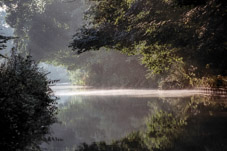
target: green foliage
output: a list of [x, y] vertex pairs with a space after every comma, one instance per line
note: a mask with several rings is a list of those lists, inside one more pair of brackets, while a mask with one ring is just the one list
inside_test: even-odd
[[[127, 54], [134, 55], [140, 55], [143, 65], [144, 63], [151, 73], [156, 74], [171, 74], [172, 66], [184, 63], [184, 73], [186, 77], [190, 66], [194, 66], [198, 68], [195, 73], [199, 78], [207, 74], [214, 75], [220, 74], [222, 75], [226, 75], [227, 64], [224, 60], [227, 55], [226, 52], [226, 13], [226, 0], [210, 0], [206, 1], [192, 0], [139, 0], [130, 1], [126, 0], [105, 0], [101, 1], [97, 0], [90, 0], [92, 6], [86, 15], [89, 25], [84, 27], [74, 35], [73, 42], [69, 45], [74, 50], [80, 53], [91, 50], [96, 50], [103, 47], [116, 49]], [[184, 85], [185, 81], [184, 79], [180, 85]], [[184, 78], [185, 79], [190, 80], [188, 77]], [[205, 68], [209, 65], [209, 69]], [[186, 82], [187, 86], [190, 82]]]
[[171, 50], [170, 46], [164, 45], [160, 45], [156, 44], [147, 46], [145, 43], [141, 43], [143, 44], [137, 45], [136, 49], [140, 51], [141, 51], [142, 56], [141, 61], [149, 70], [151, 74], [160, 74], [166, 72], [168, 72], [174, 64], [178, 64], [182, 62], [182, 58], [180, 58], [176, 56], [174, 56], [174, 53], [176, 53], [176, 50], [174, 49]]
[[56, 117], [55, 117], [57, 109], [56, 104], [56, 99], [48, 85], [52, 82], [47, 80], [46, 73], [39, 69], [37, 65], [31, 58], [31, 55], [25, 58], [19, 55], [14, 52], [11, 57], [5, 63], [1, 64], [0, 69], [0, 81], [1, 85], [0, 90], [0, 130], [1, 135], [0, 142], [0, 148], [10, 151], [16, 150], [20, 151], [31, 150], [39, 150], [39, 145], [42, 141], [46, 140], [44, 135], [49, 134], [49, 126], [55, 122], [56, 122]]
[[191, 86], [190, 80], [193, 78], [188, 75], [190, 74], [185, 71], [185, 66], [183, 62], [179, 62], [178, 64], [175, 64], [171, 66], [171, 68], [168, 73], [161, 77], [161, 79], [158, 86], [161, 89], [178, 89], [191, 88], [192, 84]]

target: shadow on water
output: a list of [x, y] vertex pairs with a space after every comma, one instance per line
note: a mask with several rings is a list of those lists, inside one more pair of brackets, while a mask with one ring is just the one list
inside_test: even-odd
[[[54, 141], [49, 144], [44, 146], [47, 150], [64, 151], [68, 151], [75, 150], [80, 145], [80, 151], [90, 150], [95, 151], [105, 150], [122, 151], [130, 150], [135, 151], [139, 150], [170, 151], [176, 151], [180, 150], [191, 151], [222, 151], [226, 150], [227, 134], [225, 130], [227, 126], [227, 103], [226, 98], [220, 97], [205, 96], [196, 94], [183, 96], [179, 97], [179, 94], [174, 97], [172, 93], [166, 97], [159, 97], [155, 96], [151, 97], [141, 97], [145, 94], [137, 95], [96, 95], [92, 92], [87, 95], [64, 96], [64, 101], [60, 101], [58, 118], [61, 123], [52, 126], [52, 130], [55, 136], [64, 140], [62, 141]], [[105, 141], [105, 143], [97, 143], [101, 141]], [[81, 143], [87, 143], [82, 146]], [[130, 132], [138, 132], [133, 134]]]

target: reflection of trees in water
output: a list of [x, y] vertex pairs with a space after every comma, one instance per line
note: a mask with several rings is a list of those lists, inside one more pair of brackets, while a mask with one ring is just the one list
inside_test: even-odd
[[143, 119], [147, 114], [149, 110], [147, 103], [150, 99], [149, 98], [137, 100], [139, 99], [137, 98], [117, 97], [72, 97], [69, 102], [64, 104], [60, 104], [59, 120], [63, 123], [54, 125], [53, 128], [56, 137], [62, 138], [65, 141], [59, 142], [53, 142], [47, 147], [50, 149], [56, 149], [62, 150], [67, 147], [72, 148], [78, 145], [83, 142], [89, 143], [97, 141], [105, 141], [109, 142], [114, 139], [118, 139], [124, 136], [132, 131], [138, 130], [143, 124]]
[[[227, 105], [224, 99], [223, 100], [214, 98], [202, 98], [204, 99], [193, 97], [191, 101], [187, 111], [188, 113], [187, 122], [188, 124], [186, 125], [184, 133], [181, 136], [179, 140], [178, 138], [177, 146], [181, 146], [182, 150], [201, 150], [222, 151], [227, 150], [227, 144], [226, 146], [227, 138], [226, 128], [227, 126]], [[189, 144], [189, 146], [186, 145]], [[219, 101], [214, 101], [217, 100]]]
[[226, 99], [215, 98], [209, 97], [201, 97], [195, 96], [190, 98], [174, 99], [159, 99], [156, 101], [152, 101], [149, 105], [153, 108], [147, 118], [147, 128], [137, 133], [133, 133], [122, 139], [114, 142], [108, 145], [105, 142], [101, 143], [94, 143], [90, 145], [82, 144], [78, 150], [81, 151], [89, 150], [98, 151], [102, 150], [104, 151], [108, 150], [117, 151], [121, 150], [122, 151], [136, 151], [138, 150], [145, 151], [149, 150], [154, 151], [212, 151], [222, 151], [227, 150], [227, 136], [225, 130], [227, 126], [227, 108]]
[[225, 129], [227, 125], [227, 105], [225, 99], [216, 98], [208, 97], [202, 97], [195, 96], [185, 99], [167, 99], [159, 102], [161, 102], [160, 106], [149, 103], [151, 107], [156, 106], [156, 112], [149, 115], [147, 119], [147, 129], [143, 133], [144, 142], [150, 150], [167, 150], [176, 151], [181, 150], [188, 151], [195, 150], [193, 151], [208, 150], [214, 151], [219, 150], [223, 150], [223, 151], [227, 149], [225, 143], [227, 139], [227, 134], [225, 133]]

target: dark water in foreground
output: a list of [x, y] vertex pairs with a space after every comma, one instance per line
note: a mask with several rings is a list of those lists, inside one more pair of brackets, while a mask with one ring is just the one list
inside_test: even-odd
[[99, 90], [85, 89], [80, 87], [57, 86], [53, 88], [56, 95], [60, 96], [59, 105], [59, 111], [58, 118], [61, 123], [53, 125], [52, 130], [54, 136], [63, 139], [62, 141], [53, 141], [44, 146], [47, 150], [62, 151], [69, 151], [74, 150], [80, 144], [84, 142], [89, 144], [93, 142], [102, 141], [111, 142], [114, 140], [122, 138], [131, 132], [146, 129], [145, 119], [150, 115], [152, 115], [161, 110], [170, 113], [178, 117], [184, 117], [189, 119], [187, 127], [193, 135], [189, 142], [188, 147], [194, 143], [201, 143], [201, 150], [210, 151], [213, 146], [209, 147], [210, 142], [215, 142], [215, 148], [217, 151], [226, 149], [227, 137], [225, 130], [227, 127], [227, 99], [223, 96], [207, 96], [198, 91], [168, 91], [146, 90], [132, 90], [127, 89], [117, 90]]

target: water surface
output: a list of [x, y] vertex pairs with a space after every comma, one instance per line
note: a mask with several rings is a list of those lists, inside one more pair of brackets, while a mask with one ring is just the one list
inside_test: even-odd
[[[64, 140], [62, 141], [54, 141], [45, 147], [49, 150], [64, 151], [73, 150], [80, 144], [85, 142], [89, 144], [93, 142], [102, 141], [111, 142], [114, 140], [122, 138], [134, 131], [145, 129], [145, 119], [156, 112], [161, 110], [170, 113], [172, 113], [177, 116], [184, 116], [191, 120], [191, 117], [204, 117], [210, 125], [208, 126], [213, 126], [219, 122], [219, 130], [226, 126], [226, 117], [227, 113], [226, 106], [226, 97], [212, 96], [208, 96], [197, 90], [179, 90], [181, 91], [173, 90], [169, 91], [125, 89], [93, 89], [89, 87], [71, 86], [64, 85], [62, 86], [57, 86], [53, 87], [54, 92], [59, 98], [59, 112], [58, 117], [61, 122], [52, 126], [53, 135]], [[227, 140], [224, 136], [219, 136], [219, 132], [213, 132], [213, 129], [209, 127], [206, 131], [206, 133], [212, 132], [212, 137], [218, 137]], [[199, 121], [199, 125], [204, 126], [204, 121]], [[214, 119], [213, 121], [209, 119]]]

